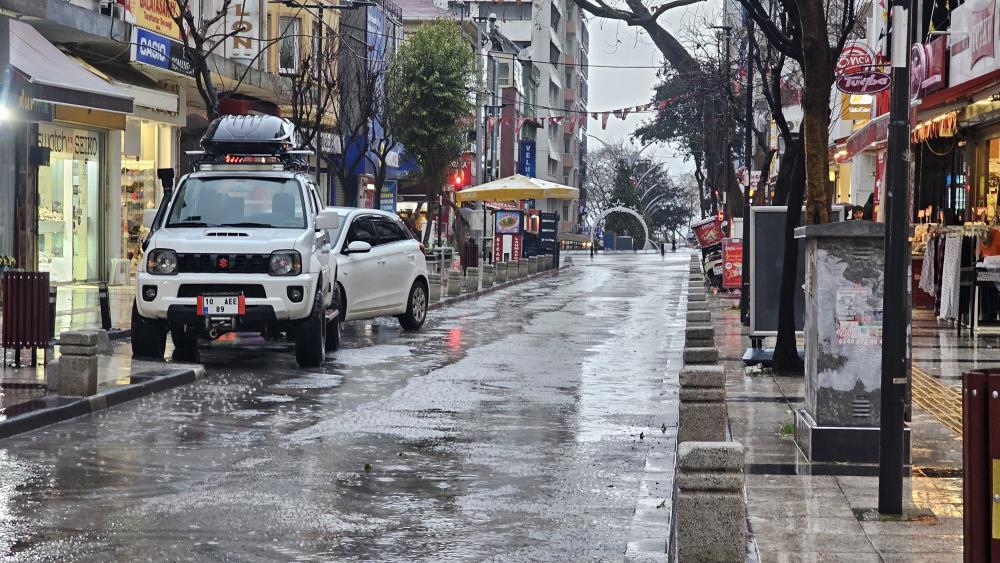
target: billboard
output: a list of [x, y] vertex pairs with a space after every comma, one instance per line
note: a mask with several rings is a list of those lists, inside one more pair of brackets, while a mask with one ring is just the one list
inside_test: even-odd
[[387, 180], [384, 182], [380, 192], [379, 205], [380, 210], [392, 213], [396, 213], [397, 201], [397, 181]]
[[495, 222], [495, 233], [498, 235], [504, 235], [508, 234], [512, 235], [521, 234], [522, 211], [500, 210], [495, 212], [494, 218]]
[[536, 141], [529, 139], [521, 139], [519, 143], [518, 168], [518, 173], [525, 176], [531, 177], [535, 177], [536, 173]]
[[180, 30], [173, 19], [179, 4], [174, 0], [125, 0], [125, 20], [137, 26], [164, 36], [179, 40], [181, 36]]

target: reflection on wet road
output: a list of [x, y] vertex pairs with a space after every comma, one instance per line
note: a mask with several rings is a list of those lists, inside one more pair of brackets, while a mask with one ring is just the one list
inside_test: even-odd
[[202, 355], [209, 375], [206, 380], [76, 420], [0, 442], [0, 555], [19, 560], [484, 560], [544, 560], [621, 559], [646, 457], [639, 431], [669, 423], [658, 410], [666, 353], [663, 344], [684, 327], [679, 295], [689, 258], [631, 255], [576, 259], [578, 265], [558, 275], [435, 312], [421, 333], [401, 333], [394, 319], [348, 325], [344, 346], [321, 370], [299, 371], [286, 345], [219, 343]]

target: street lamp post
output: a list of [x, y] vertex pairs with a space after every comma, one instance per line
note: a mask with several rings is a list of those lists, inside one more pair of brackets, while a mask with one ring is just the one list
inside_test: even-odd
[[909, 326], [906, 304], [909, 251], [908, 175], [909, 131], [909, 0], [893, 0], [891, 4], [891, 90], [885, 190], [886, 194], [885, 251], [883, 305], [883, 339], [882, 352], [879, 481], [878, 511], [882, 514], [902, 515], [904, 440], [904, 402], [907, 379], [907, 333]]

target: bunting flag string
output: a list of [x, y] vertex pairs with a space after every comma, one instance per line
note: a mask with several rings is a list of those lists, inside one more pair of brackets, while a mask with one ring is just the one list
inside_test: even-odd
[[497, 125], [508, 126], [513, 125], [514, 134], [518, 134], [522, 131], [525, 124], [529, 123], [541, 128], [545, 128], [547, 124], [552, 127], [565, 126], [567, 133], [571, 133], [578, 128], [583, 129], [587, 127], [588, 117], [596, 121], [600, 120], [602, 129], [607, 129], [608, 121], [612, 115], [618, 119], [626, 120], [630, 114], [648, 112], [655, 109], [658, 113], [662, 113], [664, 109], [685, 96], [679, 95], [669, 98], [650, 102], [643, 104], [605, 111], [576, 113], [565, 115], [554, 115], [533, 118], [527, 117], [499, 117], [491, 116], [486, 118], [486, 129], [491, 134]]

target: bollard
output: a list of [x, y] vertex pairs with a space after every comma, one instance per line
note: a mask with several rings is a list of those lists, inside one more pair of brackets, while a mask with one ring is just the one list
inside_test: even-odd
[[711, 312], [707, 310], [701, 311], [688, 311], [687, 316], [687, 321], [689, 324], [710, 323], [711, 321]]
[[709, 348], [715, 346], [714, 338], [715, 334], [714, 327], [704, 324], [695, 325], [689, 324], [686, 328], [686, 333], [685, 348]]
[[69, 331], [61, 334], [59, 341], [61, 355], [56, 375], [55, 390], [58, 395], [71, 396], [88, 396], [96, 394], [97, 390], [98, 350], [99, 337], [96, 331], [88, 331]]
[[693, 292], [689, 293], [688, 298], [688, 302], [702, 302], [707, 301], [706, 295], [704, 291], [700, 292]]
[[460, 295], [462, 292], [463, 280], [462, 271], [450, 270], [448, 272], [447, 296], [454, 297]]
[[465, 275], [465, 291], [468, 293], [476, 293], [479, 288], [479, 267], [467, 267]]
[[483, 264], [482, 269], [482, 287], [485, 289], [490, 288], [494, 285], [495, 277], [495, 266], [492, 264]]
[[524, 279], [528, 274], [528, 260], [523, 258], [518, 261], [518, 279]]
[[719, 353], [717, 347], [685, 347], [683, 354], [683, 360], [685, 365], [712, 364], [718, 364], [719, 360]]
[[675, 504], [677, 561], [698, 561], [743, 562], [746, 558], [746, 506], [744, 500], [744, 450], [739, 442], [683, 442], [678, 447], [677, 495]]
[[726, 377], [724, 369], [721, 365], [690, 365], [681, 369], [680, 376], [678, 443], [694, 441], [724, 441], [727, 418], [727, 412], [725, 400], [725, 387]]
[[507, 282], [508, 262], [498, 262], [495, 266], [495, 283], [499, 285]]
[[50, 305], [49, 316], [50, 328], [49, 335], [50, 339], [55, 339], [56, 321], [56, 316], [57, 296], [58, 290], [57, 286], [49, 286], [49, 307]]
[[708, 305], [707, 301], [694, 301], [696, 302], [689, 301], [687, 305], [687, 311], [709, 311]]
[[428, 299], [430, 303], [435, 303], [440, 301], [442, 292], [441, 281], [441, 275], [438, 273], [428, 274]]
[[98, 293], [101, 318], [101, 327], [105, 330], [111, 330], [112, 326], [110, 307], [108, 286], [106, 282], [100, 282], [98, 285]]
[[538, 256], [534, 256], [529, 258], [529, 274], [532, 275], [538, 273], [539, 261]]

